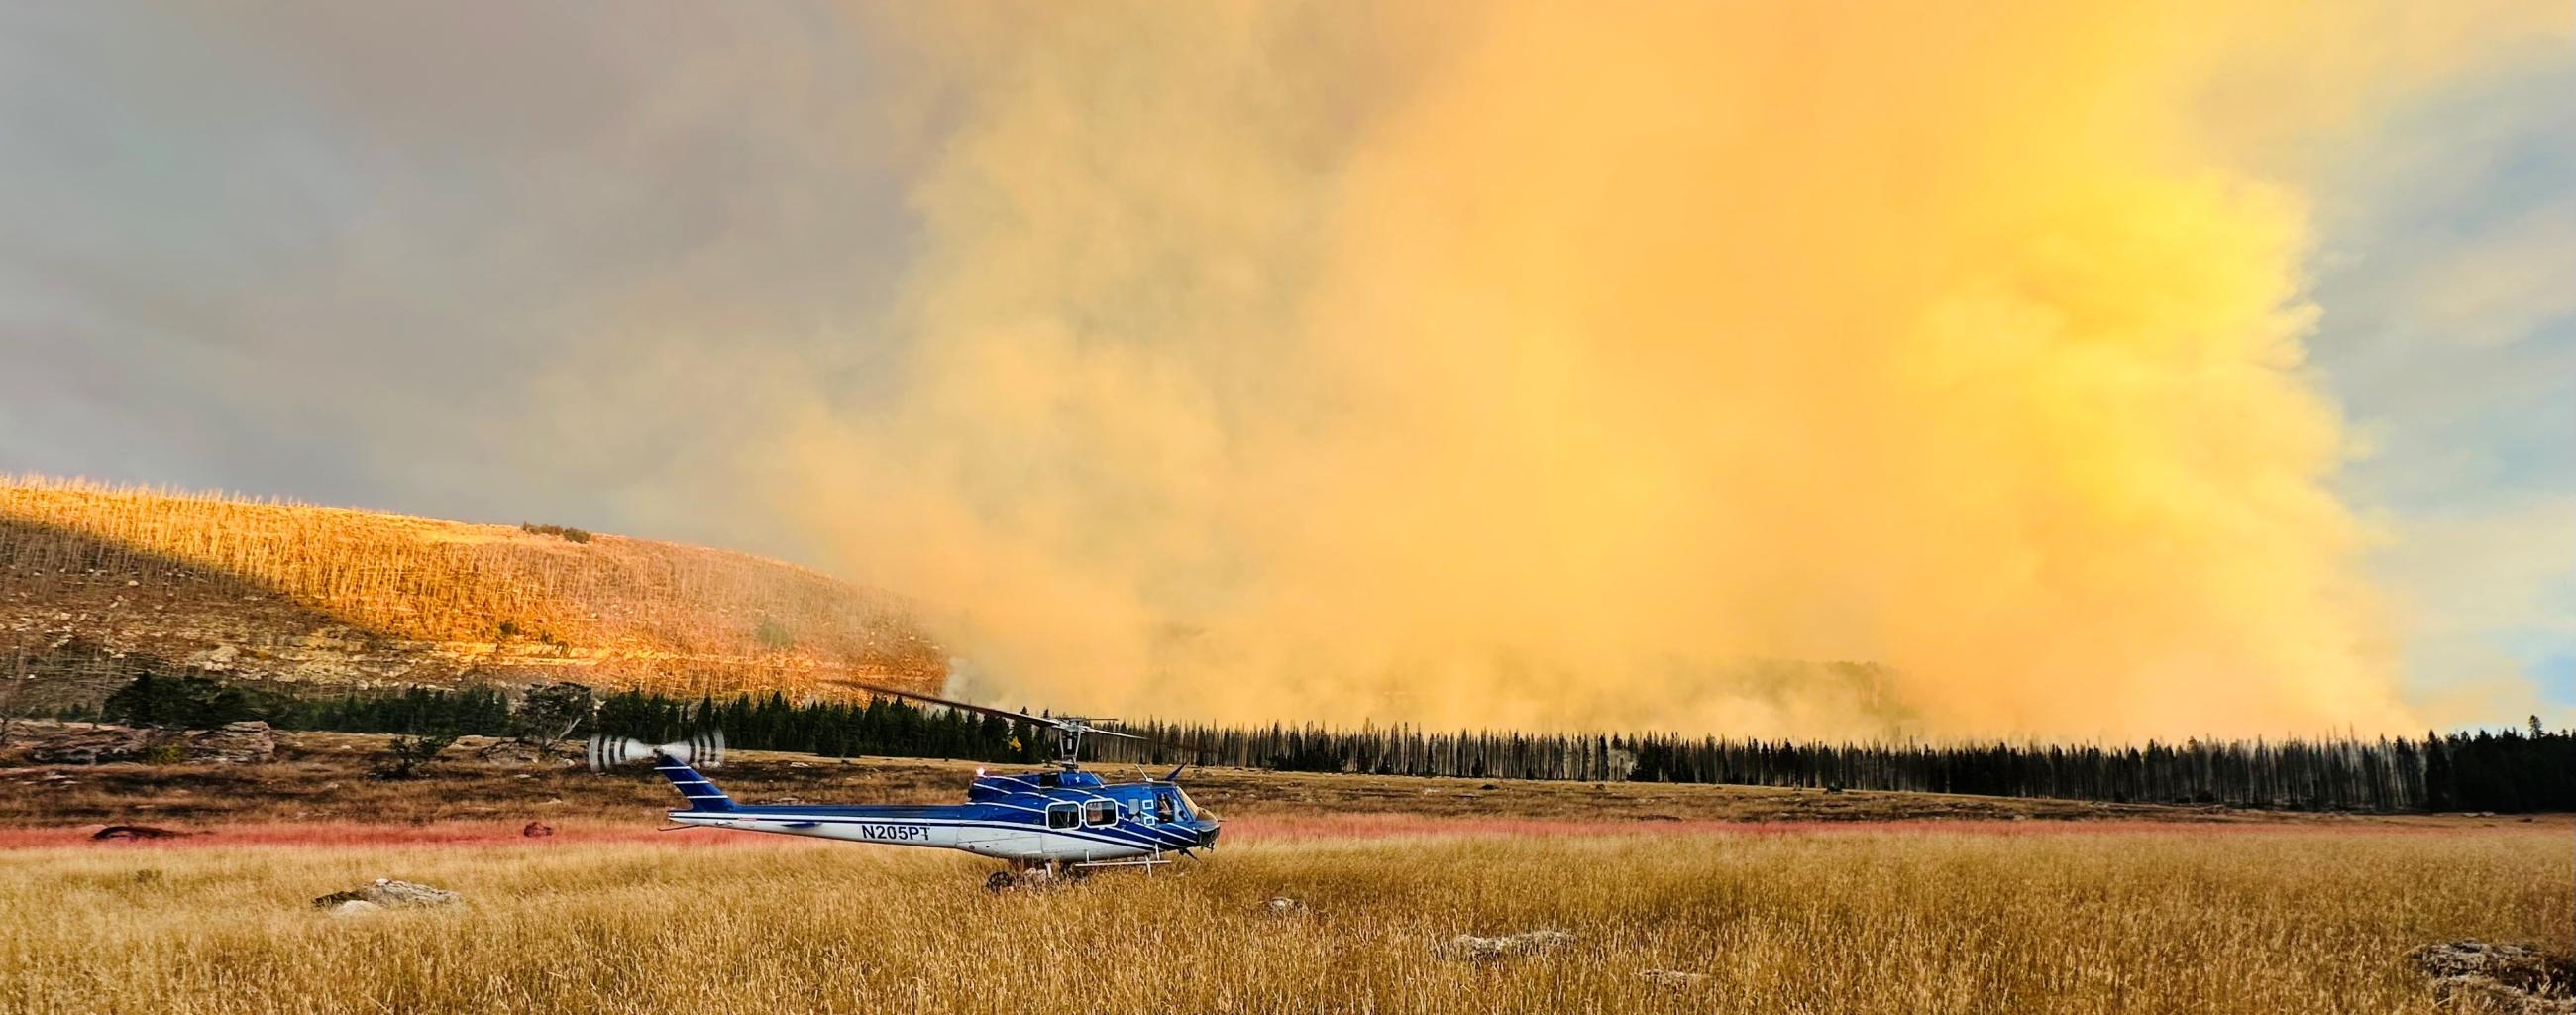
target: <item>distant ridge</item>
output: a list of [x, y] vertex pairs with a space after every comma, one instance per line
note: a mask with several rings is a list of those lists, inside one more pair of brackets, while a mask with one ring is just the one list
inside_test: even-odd
[[633, 687], [680, 694], [815, 690], [837, 676], [936, 690], [945, 679], [944, 657], [894, 597], [793, 565], [728, 551], [591, 533], [559, 526], [471, 524], [289, 502], [0, 473], [0, 674], [48, 678], [48, 694], [82, 696], [140, 672], [217, 671], [234, 677], [349, 686], [574, 680], [610, 689]]

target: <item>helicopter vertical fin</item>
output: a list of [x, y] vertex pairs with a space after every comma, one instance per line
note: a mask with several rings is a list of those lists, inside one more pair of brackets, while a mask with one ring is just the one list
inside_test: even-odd
[[729, 811], [735, 809], [735, 802], [703, 775], [686, 763], [668, 754], [657, 751], [654, 757], [655, 770], [664, 776], [687, 801], [689, 810], [706, 811]]

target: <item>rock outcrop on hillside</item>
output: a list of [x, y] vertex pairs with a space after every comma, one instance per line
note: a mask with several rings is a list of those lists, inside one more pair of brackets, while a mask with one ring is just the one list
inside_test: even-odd
[[149, 761], [233, 764], [264, 763], [273, 760], [278, 745], [268, 723], [255, 720], [229, 723], [213, 730], [168, 731], [117, 726], [67, 726], [31, 734], [26, 757], [37, 764], [94, 764]]
[[35, 736], [27, 750], [27, 759], [37, 764], [80, 765], [135, 761], [143, 760], [159, 737], [156, 731], [134, 729], [125, 727], [90, 727], [65, 729]]
[[255, 720], [228, 723], [213, 730], [191, 732], [185, 736], [186, 751], [192, 759], [215, 763], [238, 764], [264, 763], [273, 760], [277, 747], [276, 739], [267, 722]]

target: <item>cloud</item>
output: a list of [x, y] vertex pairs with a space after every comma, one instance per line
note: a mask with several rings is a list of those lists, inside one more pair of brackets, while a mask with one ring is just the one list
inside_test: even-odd
[[2373, 509], [2384, 533], [2370, 566], [2396, 603], [2392, 624], [2404, 633], [2406, 685], [2426, 719], [2446, 724], [2512, 721], [2527, 713], [2566, 716], [2568, 619], [2576, 616], [2576, 532], [2567, 521], [2576, 496], [2576, 459], [2564, 452], [2565, 436], [2576, 424], [2576, 321], [2565, 288], [2541, 280], [2576, 271], [2576, 130], [2555, 99], [2576, 82], [2562, 62], [2461, 79], [2416, 97], [2359, 140], [2322, 189], [2336, 199], [2328, 230], [2336, 239], [2316, 289], [2327, 312], [2315, 343], [2324, 380], [2351, 408], [2373, 451], [2338, 477], [2337, 486]]
[[2576, 200], [2567, 200], [2539, 209], [2483, 241], [2471, 254], [2440, 264], [2438, 273], [2420, 282], [2415, 293], [2427, 330], [2471, 345], [2493, 345], [2528, 339], [2550, 325], [2576, 317], [2576, 287], [2565, 283], [2576, 276], [2576, 245], [2567, 241], [2576, 234]]

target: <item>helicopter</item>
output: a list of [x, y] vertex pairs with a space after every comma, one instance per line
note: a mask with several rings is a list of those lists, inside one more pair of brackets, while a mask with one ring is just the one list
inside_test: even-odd
[[850, 681], [838, 682], [871, 693], [1012, 719], [1054, 729], [1060, 758], [1047, 770], [1000, 774], [978, 768], [964, 804], [740, 804], [700, 771], [720, 768], [725, 750], [721, 731], [707, 731], [670, 744], [652, 745], [630, 738], [595, 735], [588, 741], [587, 762], [594, 773], [647, 757], [685, 800], [666, 815], [679, 828], [708, 827], [890, 845], [950, 849], [1005, 861], [1010, 866], [987, 879], [992, 889], [1117, 866], [1150, 869], [1216, 846], [1221, 822], [1214, 812], [1192, 800], [1177, 782], [1185, 764], [1160, 777], [1112, 784], [1078, 766], [1081, 743], [1085, 735], [1147, 740], [1134, 734], [1100, 727], [1109, 717], [1033, 716], [924, 694]]

